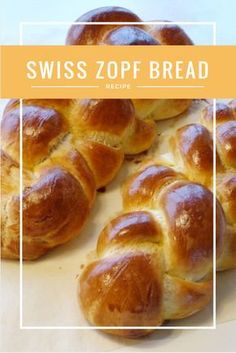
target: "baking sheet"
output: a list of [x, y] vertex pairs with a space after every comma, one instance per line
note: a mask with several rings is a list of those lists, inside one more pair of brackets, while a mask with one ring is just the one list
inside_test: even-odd
[[[84, 326], [88, 325], [81, 312], [76, 299], [76, 278], [89, 257], [93, 256], [93, 249], [95, 249], [97, 237], [107, 220], [121, 210], [120, 185], [127, 175], [139, 167], [136, 163], [140, 156], [131, 161], [126, 161], [116, 179], [107, 187], [105, 193], [98, 193], [92, 212], [84, 229], [78, 238], [65, 245], [58, 248], [42, 258], [34, 262], [25, 262], [23, 268], [23, 326]], [[43, 331], [18, 331], [19, 323], [19, 266], [17, 262], [11, 261], [2, 261], [2, 294], [4, 335], [5, 347], [17, 346], [17, 341], [21, 342], [22, 336], [27, 334], [28, 340], [28, 348], [32, 347], [33, 343]], [[236, 269], [217, 274], [217, 322], [223, 327], [226, 323], [236, 319]], [[174, 134], [175, 129], [182, 125], [199, 120], [201, 110], [207, 103], [203, 101], [194, 101], [189, 111], [177, 118], [157, 123], [158, 135], [157, 142], [147, 155], [143, 155], [141, 159], [154, 157], [157, 152], [163, 153], [166, 159], [167, 143], [170, 134]], [[91, 351], [94, 343], [105, 351], [120, 350], [122, 346], [130, 349], [137, 347], [137, 341], [113, 338], [96, 331], [66, 331], [66, 339], [72, 336], [74, 344], [77, 339], [83, 349]], [[176, 332], [170, 331], [158, 332], [138, 344], [146, 349], [154, 349], [158, 337], [158, 342], [165, 342], [164, 348], [170, 350], [169, 343], [175, 340], [184, 342], [191, 333], [182, 330]], [[201, 312], [187, 319], [171, 322], [171, 325], [207, 326], [212, 324], [212, 304], [211, 304]], [[50, 350], [50, 345], [55, 350], [55, 342], [53, 338], [59, 336], [59, 331], [50, 331], [50, 335], [44, 331], [44, 335], [49, 335], [42, 350]], [[95, 341], [88, 343], [87, 341], [92, 336]], [[65, 335], [61, 330], [59, 338]]]

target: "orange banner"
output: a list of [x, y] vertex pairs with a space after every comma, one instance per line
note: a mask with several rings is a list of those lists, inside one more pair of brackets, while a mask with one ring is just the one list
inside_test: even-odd
[[1, 63], [2, 81], [1, 98], [138, 98], [229, 98], [235, 96], [236, 68], [236, 46], [231, 46], [1, 46]]

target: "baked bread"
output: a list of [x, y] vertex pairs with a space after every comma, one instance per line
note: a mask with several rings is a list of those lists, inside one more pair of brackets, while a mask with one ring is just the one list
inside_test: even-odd
[[[135, 110], [131, 100], [117, 100], [91, 99], [75, 100], [36, 99], [24, 100], [23, 111], [23, 259], [30, 260], [38, 258], [50, 249], [67, 241], [78, 235], [89, 214], [97, 189], [108, 184], [112, 180], [119, 170], [124, 158], [124, 154], [134, 154], [139, 153], [149, 148], [155, 137], [155, 130], [154, 123], [141, 121], [135, 115]], [[3, 258], [19, 258], [19, 148], [20, 109], [18, 100], [10, 100], [4, 112], [1, 127], [2, 138], [1, 145], [2, 194], [1, 217], [1, 250]]]
[[[232, 100], [229, 104], [219, 103], [216, 104], [216, 186], [217, 196], [223, 208], [225, 220], [224, 247], [222, 254], [218, 259], [218, 269], [228, 269], [236, 266], [236, 109], [236, 100]], [[213, 164], [213, 141], [212, 137], [213, 123], [213, 105], [209, 104], [202, 112], [201, 120], [201, 124], [192, 124], [184, 126], [178, 129], [171, 142], [175, 165], [178, 165], [178, 170], [184, 173], [189, 179], [203, 184], [212, 190]]]
[[[142, 20], [134, 13], [122, 7], [102, 7], [88, 12], [83, 15], [75, 21], [80, 22], [132, 22], [132, 25], [115, 24], [93, 25], [84, 24], [72, 25], [68, 32], [66, 40], [66, 45], [193, 45], [193, 43], [186, 33], [178, 26], [173, 24], [159, 25], [142, 25]], [[135, 99], [133, 100], [138, 118], [147, 119], [158, 120], [170, 118], [178, 115], [186, 110], [191, 104], [191, 100], [187, 99]]]
[[[135, 337], [144, 335], [152, 331], [141, 328], [144, 326], [159, 326], [166, 320], [181, 319], [193, 314], [200, 310], [211, 300], [212, 294], [213, 222], [213, 194], [205, 186], [190, 181], [183, 175], [170, 168], [152, 162], [146, 165], [133, 175], [128, 178], [123, 187], [123, 212], [107, 224], [100, 235], [97, 244], [97, 259], [86, 266], [79, 279], [78, 294], [82, 309], [88, 321], [95, 326], [140, 326], [140, 329], [124, 329], [104, 330], [110, 333], [128, 337]], [[217, 252], [221, 255], [224, 224], [223, 210], [218, 202], [217, 245]]]
[[[212, 136], [213, 114], [213, 107], [210, 103], [202, 112], [201, 124], [188, 124], [178, 129], [170, 141], [173, 158], [168, 157], [169, 164], [160, 158], [160, 164], [150, 162], [125, 181], [123, 189], [123, 212], [107, 224], [100, 235], [97, 244], [97, 258], [87, 265], [79, 279], [78, 294], [82, 309], [88, 321], [96, 326], [141, 326], [136, 330], [130, 329], [104, 330], [110, 333], [130, 337], [142, 336], [152, 331], [143, 329], [142, 326], [159, 326], [166, 320], [182, 319], [200, 310], [211, 300], [212, 294], [211, 280], [213, 257], [213, 196], [211, 192], [213, 180], [213, 140]], [[216, 103], [216, 163], [217, 171], [216, 188], [217, 192], [216, 207], [216, 220], [217, 270], [223, 270], [236, 267], [236, 99], [227, 104]], [[170, 159], [174, 168], [170, 168]]]
[[[97, 100], [93, 99], [75, 100], [25, 100], [23, 108], [23, 230], [24, 237], [23, 248], [23, 259], [36, 259], [50, 249], [69, 240], [78, 234], [88, 216], [97, 189], [109, 183], [119, 170], [125, 154], [136, 154], [149, 148], [155, 136], [155, 129], [152, 121], [143, 122], [146, 117], [158, 119], [179, 114], [189, 106], [190, 100], [138, 100], [133, 102], [129, 100]], [[19, 258], [19, 252], [19, 101], [12, 99], [5, 110], [2, 122], [2, 149], [1, 153], [3, 182], [2, 189], [2, 256], [8, 258]], [[67, 44], [148, 45], [169, 44], [192, 44], [187, 35], [178, 27], [170, 26], [171, 35], [165, 26], [161, 27], [103, 25], [95, 26], [83, 25], [81, 26], [72, 26], [67, 37]], [[128, 10], [116, 7], [93, 10], [81, 17], [79, 21], [125, 21], [140, 22], [139, 18]]]
[[[216, 134], [217, 162], [217, 167], [216, 188], [217, 196], [223, 208], [226, 221], [226, 226], [224, 238], [224, 244], [222, 256], [218, 260], [218, 269], [227, 269], [236, 267], [236, 100], [234, 99], [227, 104], [221, 103], [216, 103]], [[207, 126], [210, 131], [212, 131], [213, 119], [213, 108], [211, 104], [203, 111], [202, 122]]]

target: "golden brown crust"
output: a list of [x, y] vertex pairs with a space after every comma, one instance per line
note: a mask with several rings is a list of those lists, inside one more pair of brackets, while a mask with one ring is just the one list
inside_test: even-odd
[[161, 25], [149, 26], [149, 33], [160, 42], [161, 45], [193, 45], [193, 42], [182, 28], [175, 24], [172, 24], [168, 21], [164, 21], [170, 23], [167, 25]]
[[223, 250], [221, 255], [218, 260], [218, 269], [223, 270], [236, 267], [236, 173], [229, 173], [222, 176], [218, 178], [217, 187], [217, 195], [222, 206], [224, 211], [224, 216], [226, 220], [225, 224], [225, 228], [223, 242]]
[[160, 196], [159, 206], [161, 207], [164, 214], [166, 226], [166, 245], [165, 250], [168, 273], [186, 278], [191, 278], [196, 279], [203, 278], [206, 273], [211, 270], [212, 266], [213, 240], [213, 196], [211, 192], [200, 184], [195, 184], [188, 181], [179, 181], [166, 188]]
[[226, 270], [231, 269], [236, 267], [236, 227], [228, 225], [227, 228], [224, 239], [224, 245], [222, 253], [217, 262], [217, 266], [218, 270]]
[[[206, 306], [211, 299], [212, 295], [213, 217], [213, 194], [204, 186], [191, 182], [172, 169], [152, 162], [143, 167], [126, 181], [123, 192], [124, 212], [109, 222], [100, 234], [97, 245], [97, 259], [86, 266], [79, 280], [78, 294], [82, 309], [88, 321], [96, 326], [105, 326], [104, 331], [113, 334], [131, 338], [146, 335], [153, 330], [142, 330], [142, 326], [158, 326], [169, 320], [184, 318], [197, 312]], [[218, 255], [222, 253], [222, 240], [224, 229], [224, 216], [219, 206], [219, 220], [217, 224], [217, 239]], [[141, 329], [109, 329], [109, 326], [137, 326]]]
[[219, 199], [224, 206], [226, 216], [228, 220], [231, 224], [236, 224], [236, 173], [228, 173], [217, 185], [218, 195]]
[[[233, 100], [229, 103], [216, 103], [216, 161], [217, 181], [216, 189], [219, 202], [217, 200], [217, 228], [220, 229], [218, 243], [221, 242], [221, 250], [218, 254], [217, 266], [219, 270], [230, 268], [236, 266], [235, 246], [236, 241], [235, 237], [236, 231], [236, 219], [235, 215], [236, 211], [236, 196], [235, 192], [236, 184], [235, 174], [236, 168], [236, 123], [235, 114], [236, 100]], [[213, 160], [212, 133], [213, 129], [214, 109], [213, 104], [209, 104], [202, 112], [201, 121], [202, 125], [197, 124], [187, 125], [177, 130], [177, 134], [172, 138], [171, 143], [173, 155], [178, 168], [190, 179], [194, 181], [199, 181], [208, 187], [212, 189]]]
[[[23, 136], [23, 184], [24, 259], [34, 259], [46, 253], [49, 249], [61, 244], [78, 235], [81, 228], [88, 217], [89, 211], [94, 201], [96, 189], [109, 183], [115, 176], [119, 170], [124, 158], [124, 153], [134, 154], [145, 150], [151, 146], [155, 136], [155, 128], [152, 124], [140, 121], [136, 118], [134, 107], [131, 100], [99, 100], [89, 99], [85, 100], [31, 99], [23, 102], [22, 110]], [[4, 180], [2, 188], [3, 195], [2, 216], [2, 256], [9, 258], [19, 258], [19, 158], [20, 104], [19, 100], [11, 100], [5, 110], [2, 122], [2, 176]]]
[[[88, 45], [97, 44], [101, 42], [103, 37], [106, 32], [119, 26], [120, 25], [85, 25], [75, 25], [70, 28], [68, 32], [66, 40], [66, 44], [71, 45], [83, 45], [90, 44]], [[139, 22], [142, 20], [140, 18], [130, 11], [124, 8], [120, 7], [112, 7], [103, 7], [95, 9], [86, 13], [77, 19], [76, 22]]]
[[[233, 111], [232, 110], [229, 105], [224, 104], [226, 103], [217, 102], [216, 105], [216, 123], [217, 125], [234, 119]], [[213, 104], [209, 104], [203, 109], [202, 113], [202, 117], [201, 117], [203, 125], [205, 125], [211, 132], [213, 128], [214, 108]]]
[[80, 279], [79, 297], [80, 297], [82, 308], [85, 313], [88, 320], [92, 323], [99, 326], [137, 326], [145, 326], [149, 325], [154, 326], [161, 324], [163, 316], [162, 301], [163, 292], [161, 266], [158, 262], [157, 256], [140, 251], [133, 254], [126, 254], [105, 258], [89, 265], [83, 273]]
[[176, 179], [182, 177], [176, 173], [173, 169], [159, 165], [151, 164], [146, 166], [141, 170], [134, 174], [126, 180], [123, 186], [123, 206], [127, 209], [142, 206], [148, 206], [152, 205], [155, 201], [155, 194], [160, 191], [162, 187]]
[[[235, 192], [236, 188], [236, 180], [235, 178], [236, 166], [236, 101], [235, 99], [227, 104], [223, 103], [216, 103], [216, 143], [217, 151], [220, 161], [220, 168], [217, 168], [217, 195], [223, 208], [223, 210], [225, 221], [225, 228], [223, 242], [223, 248], [221, 256], [219, 256], [217, 263], [218, 269], [223, 270], [235, 267], [236, 265], [236, 219], [235, 215], [236, 205], [236, 196]], [[213, 121], [213, 105], [209, 105], [203, 112], [202, 119], [208, 123]]]
[[[69, 173], [60, 168], [55, 168], [45, 171], [40, 180], [29, 189], [25, 189], [23, 196], [24, 211], [23, 212], [23, 232], [26, 237], [28, 235], [33, 238], [39, 237], [43, 234], [53, 234], [53, 242], [57, 241], [60, 245], [61, 239], [59, 238], [73, 234], [73, 227], [77, 230], [81, 227], [84, 222], [89, 211], [89, 203], [81, 186], [75, 178]], [[44, 240], [47, 241], [47, 235]], [[75, 213], [77, 217], [73, 217]], [[54, 233], [56, 228], [56, 235]]]
[[[23, 124], [23, 146], [24, 162], [26, 167], [30, 168], [47, 156], [51, 148], [65, 131], [65, 127], [63, 125], [63, 120], [60, 114], [56, 111], [52, 109], [30, 106], [24, 106], [22, 114]], [[19, 130], [20, 132], [19, 108], [10, 110], [3, 116], [1, 128], [2, 134], [2, 146], [15, 160], [19, 160]]]
[[121, 166], [124, 159], [124, 152], [119, 148], [110, 147], [96, 142], [88, 141], [78, 145], [78, 149], [83, 156], [93, 173], [95, 180], [97, 188], [103, 187], [109, 183], [109, 181], [113, 179], [119, 170]]
[[113, 246], [120, 246], [128, 242], [132, 242], [135, 236], [135, 242], [158, 242], [162, 240], [162, 236], [160, 228], [153, 217], [147, 212], [133, 212], [118, 216], [113, 220], [104, 228], [99, 237], [97, 244], [97, 253], [101, 257], [105, 250]]
[[159, 120], [168, 119], [179, 115], [185, 111], [191, 106], [192, 100], [188, 99], [155, 99], [157, 100], [151, 99], [134, 99], [133, 101], [137, 114], [140, 119], [152, 119], [157, 121]]
[[232, 120], [220, 125], [216, 127], [217, 145], [217, 149], [222, 161], [222, 162], [227, 169], [236, 169], [236, 120], [234, 121]]
[[123, 135], [125, 131], [135, 120], [135, 111], [131, 100], [125, 99], [82, 99], [76, 103], [73, 113], [73, 120], [74, 128], [86, 133], [87, 129], [90, 133], [91, 130], [98, 132], [109, 133], [113, 135]]
[[149, 122], [150, 121], [145, 122], [138, 119], [136, 119], [133, 129], [133, 133], [125, 142], [124, 146], [124, 150], [126, 154], [136, 154], [140, 153], [149, 149], [150, 145], [150, 141], [153, 143], [156, 137], [156, 130], [155, 123], [151, 121]]
[[[71, 164], [67, 166], [67, 169], [72, 171], [72, 173], [80, 182], [91, 205], [93, 201], [95, 196], [96, 183], [94, 174], [83, 157], [79, 151], [75, 150], [70, 150], [67, 156], [66, 157], [65, 162], [69, 162]], [[65, 165], [63, 162], [63, 167], [65, 167]], [[73, 168], [72, 170], [70, 169]]]
[[190, 124], [182, 127], [177, 130], [173, 143], [172, 148], [175, 155], [175, 160], [179, 162], [183, 167], [187, 176], [193, 181], [200, 182], [205, 185], [211, 187], [212, 180], [213, 166], [213, 143], [212, 136], [208, 129], [202, 125], [198, 124]]
[[[81, 229], [88, 215], [89, 209], [89, 203], [79, 182], [68, 172], [60, 168], [54, 168], [49, 170], [45, 170], [40, 179], [31, 187], [24, 190], [23, 197], [23, 239], [24, 243], [23, 252], [25, 251], [24, 258], [29, 260], [36, 258], [51, 248], [67, 241], [77, 232]], [[18, 228], [19, 224], [19, 197], [13, 196], [8, 205], [8, 212], [9, 216], [6, 223], [5, 234], [2, 235], [3, 244], [2, 252], [3, 258], [7, 254], [12, 251], [15, 258], [19, 257], [19, 235], [14, 236], [11, 232], [12, 228]]]
[[[233, 171], [236, 169], [236, 121], [235, 108], [236, 104], [234, 99], [228, 105], [224, 103], [216, 103], [216, 140], [217, 154], [218, 160], [219, 172], [222, 172], [222, 169], [226, 171], [228, 170]], [[212, 132], [213, 126], [214, 110], [213, 105], [214, 104], [210, 104], [205, 108], [203, 110], [201, 119], [203, 124]]]

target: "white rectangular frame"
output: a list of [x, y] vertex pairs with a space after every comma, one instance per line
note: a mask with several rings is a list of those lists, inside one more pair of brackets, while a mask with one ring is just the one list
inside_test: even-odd
[[[213, 196], [214, 194], [213, 203], [213, 317], [213, 326], [90, 326], [24, 326], [23, 323], [23, 216], [23, 201], [22, 197], [23, 193], [23, 135], [22, 112], [22, 99], [20, 99], [20, 226], [19, 224], [20, 235], [20, 294], [19, 298], [20, 302], [20, 329], [25, 330], [98, 330], [110, 329], [109, 330], [125, 329], [170, 330], [209, 330], [216, 329], [216, 152], [216, 99], [213, 99], [213, 148], [214, 152], [213, 157]], [[18, 44], [23, 45], [23, 30], [24, 26], [32, 26], [36, 25], [40, 26], [49, 25], [80, 25], [84, 24], [103, 25], [119, 24], [128, 25], [137, 25], [137, 22], [60, 22], [20, 22], [19, 33], [20, 35]], [[158, 24], [163, 25], [173, 24], [180, 25], [204, 25], [212, 27], [213, 37], [213, 45], [216, 45], [216, 22], [187, 22], [181, 21], [173, 22], [149, 21], [147, 22], [142, 22], [143, 25], [154, 25]]]

